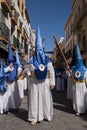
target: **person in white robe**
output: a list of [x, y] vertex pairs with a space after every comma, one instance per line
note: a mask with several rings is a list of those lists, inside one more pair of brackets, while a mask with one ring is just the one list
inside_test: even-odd
[[87, 109], [87, 100], [86, 102], [87, 96], [87, 90], [86, 86], [87, 80], [87, 69], [84, 65], [81, 57], [80, 51], [78, 45], [79, 44], [75, 44], [74, 51], [74, 62], [72, 67], [71, 68], [73, 75], [75, 79], [76, 83], [73, 87], [73, 107], [76, 112], [76, 115], [79, 115], [85, 113]]
[[3, 65], [1, 62], [0, 71], [0, 114], [2, 114], [6, 112], [7, 110], [8, 112], [8, 105], [7, 107], [8, 98], [6, 99], [4, 99], [6, 94], [7, 94], [6, 80], [6, 76], [4, 72]]
[[21, 103], [19, 95], [18, 87], [16, 85], [16, 81], [17, 75], [18, 67], [15, 60], [14, 59], [11, 48], [10, 40], [9, 42], [8, 45], [8, 53], [7, 64], [4, 68], [4, 72], [8, 75], [6, 81], [8, 88], [8, 105], [9, 109], [18, 109]]
[[54, 69], [52, 64], [50, 60], [46, 55], [45, 57], [44, 51], [42, 46], [42, 42], [40, 34], [40, 28], [38, 27], [37, 35], [36, 40], [36, 48], [34, 56], [33, 56], [29, 59], [30, 71], [30, 75], [29, 79], [28, 98], [29, 103], [28, 110], [28, 121], [32, 122], [31, 123], [31, 125], [35, 125], [38, 121], [40, 122], [45, 119], [49, 121], [51, 121], [53, 116], [53, 103], [51, 89], [53, 89], [55, 85], [55, 78]]

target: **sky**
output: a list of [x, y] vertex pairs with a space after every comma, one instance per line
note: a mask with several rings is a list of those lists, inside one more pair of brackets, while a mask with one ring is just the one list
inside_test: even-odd
[[55, 46], [54, 40], [53, 37], [54, 34], [57, 38], [59, 42], [60, 38], [65, 36], [64, 27], [70, 14], [71, 10], [72, 2], [74, 0], [26, 0], [26, 6], [30, 20], [30, 24], [32, 29], [37, 30], [39, 24], [40, 28], [41, 36], [41, 38], [45, 38], [44, 44], [45, 50], [46, 51], [52, 51]]

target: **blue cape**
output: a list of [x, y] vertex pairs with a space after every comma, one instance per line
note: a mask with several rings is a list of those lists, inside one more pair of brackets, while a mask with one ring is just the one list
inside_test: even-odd
[[2, 62], [1, 64], [0, 68], [1, 66], [0, 73], [0, 90], [2, 93], [3, 95], [6, 91], [6, 87], [5, 84], [6, 80], [6, 76], [4, 72]]
[[[36, 47], [34, 56], [30, 58], [28, 63], [31, 64], [33, 64], [35, 69], [34, 72], [35, 72], [35, 76], [37, 80], [45, 80], [47, 76], [47, 66], [50, 61], [51, 63], [51, 61], [44, 53], [43, 46], [42, 45], [42, 41], [40, 33], [40, 29], [38, 26], [38, 29], [36, 37]], [[44, 66], [44, 70], [42, 70], [44, 71], [40, 70], [40, 65], [43, 65]]]
[[81, 57], [80, 51], [78, 45], [79, 44], [75, 44], [73, 56], [72, 66], [71, 67], [74, 77], [76, 80], [80, 80], [84, 78], [84, 72], [87, 71], [87, 69], [84, 65]]

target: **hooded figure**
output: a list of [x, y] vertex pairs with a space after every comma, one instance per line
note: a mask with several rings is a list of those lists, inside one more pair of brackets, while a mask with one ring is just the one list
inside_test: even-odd
[[47, 66], [49, 62], [52, 62], [50, 60], [44, 53], [42, 42], [41, 36], [40, 33], [40, 29], [38, 26], [38, 30], [36, 36], [37, 34], [36, 39], [36, 45], [35, 54], [31, 59], [30, 57], [29, 64], [33, 64], [35, 69], [34, 70], [36, 79], [39, 80], [45, 80], [45, 79], [47, 76]]
[[13, 56], [12, 49], [11, 48], [11, 44], [9, 40], [8, 47], [8, 52], [7, 65], [8, 67], [10, 64], [14, 64], [12, 65], [13, 67], [12, 68], [8, 73], [7, 81], [12, 82], [15, 80], [16, 80], [17, 76], [17, 69], [18, 67]]
[[71, 67], [72, 72], [76, 82], [76, 84], [77, 85], [73, 86], [73, 107], [76, 112], [76, 115], [78, 115], [82, 113], [86, 113], [85, 112], [87, 108], [87, 100], [86, 102], [87, 98], [86, 100], [87, 94], [86, 84], [87, 82], [87, 69], [84, 65], [81, 57], [80, 51], [78, 45], [79, 44], [75, 44], [73, 57], [74, 57], [73, 63]]
[[31, 124], [34, 125], [38, 122], [36, 121], [42, 121], [44, 119], [48, 119], [46, 120], [51, 121], [53, 114], [53, 103], [52, 98], [51, 89], [53, 89], [55, 84], [55, 78], [54, 69], [52, 65], [51, 61], [46, 55], [45, 57], [44, 51], [42, 46], [42, 42], [40, 33], [40, 29], [38, 26], [38, 30], [36, 36], [36, 46], [35, 53], [33, 57], [29, 59], [29, 70], [30, 74], [29, 78], [28, 95], [29, 103], [28, 107], [29, 105], [28, 111], [29, 109], [28, 116], [28, 121], [31, 121]]
[[87, 69], [84, 65], [81, 57], [80, 51], [78, 45], [79, 44], [75, 44], [74, 50], [73, 61], [72, 59], [72, 64], [71, 68], [75, 79], [78, 80], [82, 80], [84, 77], [84, 72], [87, 71]]
[[10, 41], [9, 40], [8, 47], [8, 52], [7, 65], [4, 69], [4, 71], [7, 75], [7, 79], [6, 80], [8, 87], [8, 94], [9, 92], [8, 101], [8, 108], [12, 109], [19, 108], [20, 102], [20, 100], [18, 88], [16, 85], [16, 82], [18, 70], [18, 65], [16, 63], [15, 59], [14, 59], [11, 47]]

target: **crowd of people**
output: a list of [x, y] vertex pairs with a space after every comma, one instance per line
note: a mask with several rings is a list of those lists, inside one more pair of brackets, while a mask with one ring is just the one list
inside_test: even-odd
[[[24, 65], [21, 65], [18, 54], [17, 49], [16, 52], [16, 60], [13, 56], [10, 43], [9, 41], [8, 48], [8, 54], [7, 63], [6, 65], [2, 65], [1, 63], [1, 71], [0, 80], [1, 78], [0, 85], [0, 113], [3, 114], [4, 112], [8, 112], [11, 109], [19, 109], [19, 108], [21, 104], [21, 100], [24, 96], [24, 89], [27, 89], [28, 93], [28, 121], [33, 125], [37, 124], [36, 123], [41, 121], [45, 119], [46, 120], [51, 121], [53, 116], [53, 103], [51, 90], [54, 89], [55, 83], [55, 75], [53, 66], [51, 60], [45, 55], [44, 50], [42, 45], [42, 41], [40, 33], [40, 29], [39, 26], [37, 31], [36, 38], [36, 44], [35, 53], [29, 60], [26, 56], [25, 59], [26, 61]], [[3, 80], [3, 84], [2, 82]]]
[[[73, 110], [75, 110], [77, 116], [81, 115], [82, 114], [86, 113], [87, 109], [87, 68], [84, 66], [80, 52], [80, 50], [78, 46], [78, 44], [75, 44], [73, 51], [73, 55], [72, 60], [69, 66], [70, 66], [69, 68], [74, 78], [75, 82], [73, 82], [73, 80], [68, 69], [65, 69], [68, 67], [65, 67], [64, 71], [65, 75], [63, 77], [63, 73], [62, 70], [59, 66], [55, 69], [58, 71], [55, 71], [56, 73], [55, 72], [56, 76], [56, 90], [58, 91], [62, 91], [63, 89], [61, 88], [63, 88], [62, 82], [63, 82], [64, 82], [64, 78], [65, 80], [67, 79], [67, 87], [64, 88], [67, 89], [67, 96], [66, 94], [67, 99], [69, 99], [73, 104]], [[64, 83], [63, 83], [64, 85], [66, 84], [66, 82]]]
[[36, 43], [35, 52], [34, 54], [31, 58], [25, 57], [25, 64], [21, 65], [17, 49], [16, 50], [16, 58], [14, 58], [12, 51], [10, 41], [8, 44], [8, 54], [7, 63], [5, 64], [4, 65], [1, 61], [0, 68], [0, 114], [6, 113], [7, 112], [12, 109], [13, 110], [19, 109], [22, 101], [22, 98], [24, 98], [24, 90], [27, 90], [27, 94], [28, 98], [27, 102], [28, 110], [28, 121], [32, 124], [30, 125], [35, 125], [43, 120], [51, 121], [53, 116], [53, 105], [52, 92], [51, 90], [55, 88], [56, 91], [64, 91], [66, 87], [67, 91], [67, 99], [68, 99], [72, 100], [73, 104], [73, 108], [76, 112], [76, 116], [86, 112], [87, 108], [87, 90], [86, 86], [87, 82], [87, 69], [84, 65], [81, 56], [78, 44], [75, 45], [72, 61], [70, 65], [70, 70], [72, 73], [75, 80], [75, 83], [72, 82], [72, 80], [71, 76], [69, 72], [66, 68], [58, 66], [54, 69], [52, 62], [49, 58], [45, 55], [42, 43], [42, 41], [40, 33], [40, 29], [39, 26], [36, 35]]

